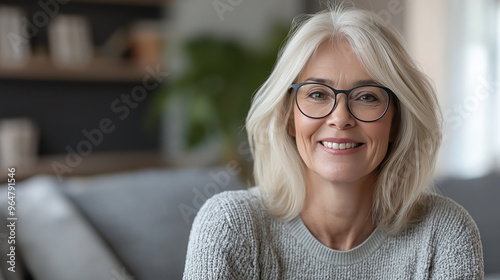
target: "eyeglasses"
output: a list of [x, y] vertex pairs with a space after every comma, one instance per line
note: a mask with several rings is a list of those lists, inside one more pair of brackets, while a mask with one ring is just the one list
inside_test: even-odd
[[352, 116], [358, 120], [364, 122], [373, 122], [378, 120], [384, 116], [388, 109], [390, 102], [390, 97], [393, 92], [388, 88], [375, 85], [364, 85], [353, 88], [349, 90], [337, 90], [322, 83], [310, 82], [293, 84], [289, 87], [295, 91], [295, 98], [297, 106], [301, 113], [307, 117], [315, 119], [324, 118], [332, 113], [336, 104], [338, 94], [343, 93], [346, 95], [346, 99], [347, 107]]

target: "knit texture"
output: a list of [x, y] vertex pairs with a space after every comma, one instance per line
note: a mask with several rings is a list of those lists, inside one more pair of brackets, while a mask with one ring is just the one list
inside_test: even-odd
[[230, 191], [219, 194], [208, 200], [200, 210], [194, 221], [190, 236], [184, 274], [184, 279], [426, 279], [483, 279], [483, 258], [479, 232], [474, 222], [466, 210], [451, 200], [437, 195], [430, 195], [427, 200], [429, 211], [424, 220], [396, 235], [390, 235], [377, 228], [362, 244], [348, 251], [337, 251], [323, 245], [313, 237], [299, 217], [289, 222], [274, 218], [265, 211], [258, 197], [258, 191]]

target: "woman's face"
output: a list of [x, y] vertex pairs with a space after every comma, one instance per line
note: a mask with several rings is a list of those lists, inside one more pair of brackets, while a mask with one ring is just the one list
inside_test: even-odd
[[[350, 113], [347, 107], [345, 94], [338, 94], [336, 107], [331, 114], [321, 119], [312, 119], [304, 116], [294, 104], [293, 121], [289, 126], [290, 134], [295, 137], [298, 150], [309, 171], [309, 175], [332, 182], [341, 183], [349, 183], [363, 180], [374, 171], [384, 158], [388, 149], [391, 131], [391, 124], [394, 112], [392, 104], [382, 118], [374, 122], [362, 122], [355, 119]], [[344, 42], [328, 43], [322, 44], [300, 74], [298, 83], [320, 81], [336, 89], [347, 90], [361, 84], [376, 84], [370, 76], [355, 55], [348, 43]], [[341, 144], [352, 143], [360, 146], [354, 148], [336, 149], [323, 146], [325, 142]]]

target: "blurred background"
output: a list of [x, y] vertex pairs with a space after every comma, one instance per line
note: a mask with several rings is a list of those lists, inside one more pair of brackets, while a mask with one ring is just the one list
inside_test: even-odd
[[[66, 179], [109, 174], [124, 174], [141, 170], [159, 170], [178, 172], [187, 168], [211, 168], [220, 166], [236, 180], [247, 181], [251, 176], [251, 157], [243, 126], [252, 95], [269, 74], [293, 18], [300, 14], [317, 12], [325, 7], [319, 1], [301, 0], [186, 0], [182, 1], [144, 0], [0, 0], [0, 166], [16, 168], [16, 181], [26, 180], [41, 174], [53, 176], [57, 182], [64, 183]], [[399, 30], [405, 39], [412, 54], [423, 70], [435, 83], [443, 113], [444, 137], [435, 178], [457, 185], [486, 185], [495, 189], [498, 195], [500, 165], [500, 2], [496, 0], [418, 0], [355, 0], [355, 4], [376, 13]], [[195, 191], [189, 195], [191, 205], [197, 196]], [[0, 178], [6, 183], [9, 175], [4, 171]], [[225, 176], [208, 178], [218, 183]], [[157, 184], [169, 179], [155, 178]], [[500, 230], [500, 222], [494, 222], [495, 229]]]
[[[0, 6], [0, 161], [3, 166], [20, 165], [18, 176], [25, 178], [40, 173], [58, 173], [62, 175], [89, 174], [166, 164], [173, 166], [209, 165], [247, 158], [243, 121], [253, 93], [270, 72], [280, 45], [287, 33], [293, 18], [299, 14], [314, 12], [324, 8], [318, 1], [226, 1], [136, 1], [128, 0], [38, 1], [1, 0]], [[443, 111], [445, 135], [437, 172], [438, 176], [478, 177], [500, 168], [500, 115], [498, 45], [498, 1], [422, 1], [380, 0], [376, 1], [354, 1], [357, 5], [376, 12], [401, 32], [416, 60], [435, 83]]]

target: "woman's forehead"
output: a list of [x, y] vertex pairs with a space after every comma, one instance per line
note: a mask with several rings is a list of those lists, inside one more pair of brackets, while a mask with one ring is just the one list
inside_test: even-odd
[[328, 40], [320, 45], [316, 51], [311, 57], [302, 70], [299, 76], [299, 82], [311, 81], [320, 82], [333, 86], [341, 86], [347, 84], [356, 86], [361, 83], [376, 83], [368, 73], [356, 54], [346, 40]]

